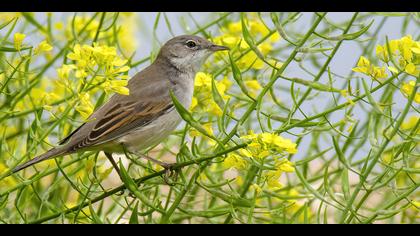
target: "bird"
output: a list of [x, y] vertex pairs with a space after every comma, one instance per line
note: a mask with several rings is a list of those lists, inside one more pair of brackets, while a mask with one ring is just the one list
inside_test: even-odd
[[142, 152], [147, 148], [158, 144], [168, 136], [178, 126], [182, 119], [174, 106], [171, 94], [186, 108], [190, 107], [194, 90], [194, 81], [195, 75], [209, 56], [218, 51], [229, 50], [227, 46], [217, 45], [202, 37], [194, 35], [181, 35], [168, 40], [161, 48], [154, 61], [147, 67], [133, 76], [128, 82], [129, 95], [115, 94], [104, 104], [94, 111], [84, 123], [59, 142], [59, 146], [54, 147], [42, 154], [12, 169], [12, 174], [35, 164], [49, 159], [87, 151], [103, 151], [117, 172], [121, 176], [118, 166], [113, 158], [113, 154], [128, 152], [147, 159], [160, 165], [166, 169], [170, 169], [171, 164], [163, 162], [147, 156]]

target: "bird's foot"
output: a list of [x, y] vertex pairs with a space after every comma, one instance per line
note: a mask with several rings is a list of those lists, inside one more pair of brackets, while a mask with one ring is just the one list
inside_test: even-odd
[[[179, 169], [175, 169], [174, 166], [175, 168], [176, 163], [162, 163], [162, 165], [160, 165], [164, 168], [165, 172], [163, 178], [166, 184], [171, 185], [169, 186], [174, 186], [177, 179]], [[171, 177], [174, 181], [175, 182], [170, 182], [169, 180]]]
[[132, 192], [127, 189], [123, 189], [114, 195], [118, 196], [122, 196], [125, 195], [132, 198], [136, 198], [136, 197]]

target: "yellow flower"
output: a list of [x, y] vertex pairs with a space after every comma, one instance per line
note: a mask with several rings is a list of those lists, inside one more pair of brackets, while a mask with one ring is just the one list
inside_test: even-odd
[[111, 81], [106, 81], [100, 85], [102, 86], [100, 87], [104, 88], [105, 92], [115, 92], [124, 95], [129, 95], [129, 89], [124, 86], [127, 86], [128, 82], [127, 80], [109, 80]]
[[238, 22], [233, 22], [229, 23], [227, 28], [229, 33], [236, 34], [241, 34], [242, 32], [242, 24], [239, 20]]
[[34, 54], [39, 54], [43, 52], [47, 52], [53, 50], [53, 47], [44, 40], [44, 41], [41, 42], [35, 50]]
[[211, 81], [212, 79], [210, 75], [203, 72], [198, 72], [195, 77], [194, 84], [195, 87], [210, 86], [211, 86]]
[[255, 35], [260, 34], [263, 36], [267, 35], [269, 32], [269, 31], [265, 25], [262, 22], [258, 21], [250, 21], [249, 23], [250, 29], [250, 33]]
[[62, 67], [57, 69], [57, 73], [60, 79], [68, 79], [69, 77], [69, 75], [71, 71], [72, 70], [76, 68], [74, 65], [65, 65], [65, 63]]
[[221, 83], [225, 85], [226, 89], [230, 88], [232, 86], [233, 82], [231, 80], [230, 81], [226, 75], [220, 82]]
[[270, 170], [265, 173], [264, 176], [265, 177], [268, 188], [268, 189], [273, 190], [277, 189], [282, 188], [282, 186], [279, 179], [281, 176], [281, 172], [279, 171], [274, 171]]
[[[221, 28], [222, 35], [217, 36], [213, 38], [213, 42], [217, 44], [221, 44], [230, 47], [233, 58], [241, 57], [235, 62], [240, 70], [245, 70], [250, 69], [259, 70], [263, 69], [266, 65], [252, 50], [243, 55], [245, 50], [249, 50], [250, 46], [246, 42], [243, 37], [242, 32], [242, 24], [241, 20], [236, 22], [231, 22], [225, 27]], [[251, 37], [253, 37], [255, 42], [259, 42], [268, 35], [270, 31], [260, 19], [254, 14], [250, 14], [247, 21], [247, 27], [250, 33]], [[280, 35], [276, 31], [265, 41], [259, 43], [257, 47], [261, 53], [265, 56], [272, 51], [273, 45], [276, 42], [280, 39]], [[221, 61], [217, 56], [215, 59]], [[221, 52], [223, 53], [228, 54], [225, 52]]]
[[239, 175], [238, 175], [235, 180], [235, 182], [238, 186], [242, 186], [244, 182], [243, 178]]
[[356, 67], [352, 69], [353, 71], [365, 74], [375, 79], [378, 79], [387, 78], [388, 75], [387, 74], [385, 70], [385, 67], [379, 67], [372, 65], [368, 59], [362, 56], [361, 56], [357, 64], [357, 67]]
[[85, 93], [81, 93], [83, 94], [79, 94], [79, 104], [80, 105], [76, 106], [76, 110], [82, 115], [82, 117], [86, 119], [93, 113], [94, 107], [91, 102], [89, 94]]
[[[392, 40], [388, 42], [388, 44], [381, 45], [377, 45], [376, 49], [376, 53], [378, 58], [386, 63], [390, 62], [390, 58], [389, 51], [392, 55], [391, 56], [395, 58], [395, 61], [397, 61], [401, 69], [407, 73], [417, 77], [420, 73], [419, 65], [420, 63], [420, 42], [414, 41], [411, 35], [407, 35], [398, 40]], [[399, 72], [397, 68], [390, 66], [387, 68], [394, 73], [398, 73]]]
[[406, 130], [408, 130], [414, 128], [420, 118], [419, 116], [416, 116], [412, 115], [414, 116], [409, 117], [407, 121], [404, 121], [401, 125], [401, 129]]
[[212, 81], [214, 80], [215, 87], [223, 99], [227, 99], [230, 97], [224, 93], [228, 90], [232, 83], [225, 78], [219, 82], [213, 79], [211, 75], [202, 72], [198, 72], [195, 77], [194, 84], [195, 89], [194, 93], [194, 97], [191, 105], [191, 109], [198, 112], [203, 113], [210, 113], [214, 115], [218, 116], [222, 115], [223, 111], [213, 99], [212, 86]]
[[366, 58], [362, 56], [361, 56], [357, 64], [358, 67], [369, 67], [370, 65], [370, 61]]
[[54, 28], [58, 30], [62, 30], [64, 27], [63, 22], [59, 21], [60, 22], [56, 22], [54, 25]]
[[198, 99], [194, 96], [193, 95], [191, 103], [190, 110], [192, 110], [196, 107], [198, 103]]
[[[416, 82], [413, 80], [412, 80], [407, 83], [403, 82], [403, 85], [401, 87], [401, 92], [402, 92], [404, 96], [408, 98], [412, 93], [414, 89], [415, 85], [416, 87]], [[420, 94], [418, 91], [415, 95], [415, 96], [413, 101], [419, 104], [420, 104]]]
[[249, 87], [250, 94], [255, 97], [257, 93], [258, 90], [262, 89], [261, 85], [260, 84], [257, 79], [256, 81], [255, 79], [253, 80], [245, 80], [244, 83], [247, 87], [248, 89]]
[[295, 170], [293, 163], [286, 159], [281, 159], [283, 160], [278, 161], [275, 163], [275, 167], [278, 171], [287, 172], [294, 172]]
[[400, 39], [399, 49], [402, 54], [403, 58], [407, 61], [411, 62], [413, 55], [411, 48], [416, 46], [415, 41], [412, 40], [412, 36], [411, 35], [407, 35]]
[[418, 66], [416, 66], [413, 62], [412, 64], [411, 62], [407, 64], [405, 68], [405, 72], [414, 76], [418, 76], [420, 72], [419, 68], [418, 70]]
[[250, 51], [240, 58], [236, 63], [239, 69], [242, 70], [246, 70], [250, 68], [257, 70], [264, 68], [264, 62], [260, 59], [258, 57], [253, 51]]
[[274, 154], [285, 152], [293, 154], [297, 152], [296, 143], [294, 143], [290, 140], [282, 137], [273, 133], [265, 133], [257, 134], [251, 133], [251, 134], [239, 137], [242, 138], [240, 139], [250, 142], [246, 148], [246, 152], [242, 151], [243, 154], [254, 157], [254, 158], [258, 158], [262, 159]]
[[249, 187], [253, 190], [254, 190], [257, 195], [261, 194], [262, 193], [262, 189], [259, 185], [255, 184], [253, 184]]
[[98, 85], [98, 87], [104, 89], [105, 92], [114, 92], [125, 95], [129, 95], [129, 90], [127, 87], [127, 80], [128, 76], [125, 74], [130, 68], [129, 66], [125, 65], [128, 61], [119, 56], [115, 47], [109, 47], [105, 45], [100, 45], [95, 42], [93, 46], [76, 44], [73, 49], [66, 57], [75, 62], [72, 66], [64, 67], [59, 71], [60, 77], [67, 78], [70, 70], [75, 69], [76, 73], [75, 74], [76, 78], [81, 78], [86, 79], [89, 75], [93, 77], [89, 83], [93, 85]]
[[391, 153], [387, 152], [389, 153], [384, 153], [381, 158], [384, 163], [389, 165], [390, 163], [391, 165], [392, 159], [393, 155], [392, 157]]
[[373, 67], [372, 77], [379, 79], [386, 78], [388, 77], [386, 76], [388, 76], [386, 72], [385, 67], [375, 67], [377, 66]]
[[388, 62], [389, 61], [389, 57], [387, 49], [387, 47], [381, 45], [377, 45], [376, 50], [376, 54], [379, 59], [385, 62]]
[[357, 64], [359, 66], [352, 69], [355, 72], [359, 72], [364, 74], [368, 74], [368, 69], [370, 65], [370, 63], [368, 60], [367, 63], [369, 63], [369, 65], [368, 66], [361, 66], [359, 65], [366, 64], [365, 58], [362, 56], [361, 56]]
[[21, 49], [22, 43], [26, 36], [25, 34], [19, 33], [15, 33], [14, 36], [14, 46], [16, 50], [20, 51]]
[[234, 168], [238, 170], [246, 169], [247, 165], [247, 162], [240, 156], [236, 154], [232, 153], [231, 153], [224, 159], [223, 164], [223, 166], [226, 168], [231, 169], [229, 168]]

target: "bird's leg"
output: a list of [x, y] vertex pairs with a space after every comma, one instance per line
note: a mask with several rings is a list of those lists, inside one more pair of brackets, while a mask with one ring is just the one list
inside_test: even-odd
[[122, 178], [120, 170], [117, 164], [113, 158], [112, 154], [110, 153], [105, 152], [105, 154], [106, 156], [113, 166], [121, 179], [122, 181]]
[[[163, 167], [165, 170], [164, 180], [166, 184], [170, 185], [174, 185], [168, 181], [169, 179], [169, 177], [174, 177], [175, 181], [177, 177], [177, 170], [174, 170], [173, 167], [177, 164], [175, 163], [168, 163], [160, 161], [148, 156], [141, 153], [135, 153], [138, 155], [150, 161]], [[174, 174], [175, 172], [175, 176]]]
[[[122, 181], [124, 182], [122, 178], [122, 176], [119, 168], [117, 164], [113, 158], [111, 153], [104, 152], [106, 156], [109, 160], [115, 169], [119, 176]], [[124, 190], [120, 190], [122, 191], [118, 194], [116, 195], [120, 196], [124, 194]], [[130, 193], [129, 196], [135, 198], [135, 196]]]

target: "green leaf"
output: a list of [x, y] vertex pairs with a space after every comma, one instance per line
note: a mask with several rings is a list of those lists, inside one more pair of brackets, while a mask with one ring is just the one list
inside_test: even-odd
[[138, 217], [138, 204], [139, 202], [137, 201], [135, 206], [134, 207], [131, 215], [129, 220], [129, 224], [139, 224]]
[[393, 17], [403, 17], [408, 15], [408, 13], [394, 12], [373, 12], [373, 14], [382, 16]]
[[341, 183], [342, 191], [344, 195], [345, 200], [349, 199], [350, 197], [349, 176], [348, 178], [348, 169], [344, 168], [343, 169], [341, 173], [341, 178], [342, 182]]
[[282, 26], [282, 25], [279, 21], [277, 14], [278, 13], [271, 12], [270, 15], [273, 23], [281, 37], [285, 40], [291, 44], [295, 46], [297, 46], [297, 44], [291, 41], [289, 37], [286, 33]]
[[253, 51], [254, 51], [258, 58], [262, 59], [260, 60], [265, 60], [263, 55], [262, 54], [259, 50], [255, 43], [253, 38], [249, 32], [245, 23], [244, 13], [241, 13], [242, 35], [243, 33], [244, 39], [245, 41], [252, 50]]
[[212, 190], [200, 184], [201, 187], [214, 196], [226, 202], [235, 206], [245, 207], [249, 207], [253, 206], [252, 202], [250, 200], [237, 196], [230, 195], [222, 191], [216, 190]]
[[233, 58], [232, 57], [231, 53], [229, 53], [229, 58], [232, 70], [233, 79], [234, 79], [240, 88], [241, 90], [245, 95], [253, 100], [254, 100], [249, 94], [249, 93], [242, 79], [242, 74], [240, 70], [237, 66]]
[[103, 223], [95, 211], [92, 206], [93, 205], [89, 203], [89, 210], [93, 219], [93, 222], [96, 224], [103, 224]]
[[302, 47], [304, 48], [300, 48], [296, 51], [303, 53], [315, 53], [320, 52], [329, 51], [335, 48], [330, 47], [332, 48], [316, 48]]
[[122, 180], [129, 191], [135, 195], [140, 201], [149, 207], [153, 209], [162, 213], [164, 212], [164, 211], [154, 206], [154, 204], [147, 199], [138, 189], [137, 185], [133, 179], [129, 176], [126, 170], [121, 161], [120, 159], [119, 162], [119, 166]]
[[303, 80], [305, 79], [295, 78], [290, 78], [282, 76], [280, 77], [282, 78], [289, 81], [304, 85], [316, 90], [320, 91], [329, 92], [333, 92], [340, 93], [341, 91], [341, 90], [318, 82]]
[[356, 32], [352, 33], [345, 34], [337, 36], [329, 36], [331, 37], [326, 36], [316, 33], [315, 34], [324, 39], [329, 40], [335, 41], [346, 40], [352, 40], [356, 39], [365, 33], [371, 26], [374, 22], [374, 20], [372, 20], [368, 25], [364, 27], [360, 30]]
[[195, 120], [190, 112], [178, 101], [176, 97], [173, 93], [174, 92], [170, 91], [170, 95], [172, 99], [174, 105], [176, 109], [182, 118], [184, 120], [190, 125], [198, 131], [204, 135], [214, 140], [219, 143], [221, 142], [212, 135], [208, 133], [206, 129], [204, 129], [200, 123]]
[[350, 167], [347, 160], [344, 155], [344, 154], [340, 148], [338, 143], [335, 137], [332, 137], [333, 145], [336, 152], [337, 156], [340, 161], [346, 168], [350, 169]]
[[[272, 119], [278, 121], [285, 122], [289, 122], [290, 125], [294, 125], [297, 123], [303, 122], [301, 121], [303, 120], [295, 119], [290, 119], [286, 117], [282, 117], [277, 115], [270, 115], [263, 113], [263, 114]], [[308, 127], [317, 126], [321, 126], [327, 123], [326, 121], [322, 121], [316, 122], [307, 121], [305, 122], [295, 126], [296, 127]]]
[[[18, 50], [14, 49], [16, 48], [10, 47], [5, 47], [1, 46], [0, 48], [0, 52], [18, 52]], [[28, 50], [34, 48], [31, 46], [27, 46], [29, 47], [23, 47], [19, 50], [22, 51]]]
[[222, 97], [217, 89], [216, 83], [214, 78], [211, 80], [212, 84], [212, 92], [213, 98], [217, 105], [222, 109], [224, 109], [225, 105], [224, 101]]

